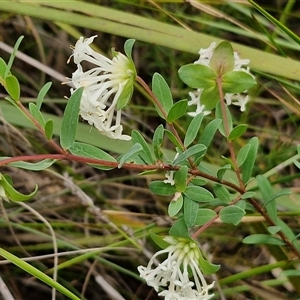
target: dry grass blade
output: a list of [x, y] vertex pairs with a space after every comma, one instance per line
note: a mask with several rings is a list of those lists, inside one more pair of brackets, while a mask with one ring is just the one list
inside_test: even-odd
[[2, 295], [3, 299], [4, 300], [15, 300], [15, 299], [9, 290], [7, 286], [3, 280], [1, 276], [0, 279], [0, 294]]

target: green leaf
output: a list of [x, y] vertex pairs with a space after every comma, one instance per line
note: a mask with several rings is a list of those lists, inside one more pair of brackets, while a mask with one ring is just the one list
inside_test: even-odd
[[150, 191], [157, 195], [166, 196], [174, 195], [176, 193], [176, 189], [175, 186], [173, 186], [167, 183], [165, 183], [162, 181], [152, 181], [149, 186]]
[[[199, 140], [198, 139], [198, 144], [202, 144], [206, 146], [208, 148], [210, 145], [214, 137], [214, 136], [222, 121], [221, 119], [214, 119], [208, 123], [201, 134]], [[194, 158], [196, 159], [199, 157], [197, 156]]]
[[175, 172], [175, 174], [174, 178], [176, 190], [179, 192], [183, 192], [186, 188], [186, 185], [188, 173], [188, 167], [186, 166], [181, 166], [179, 170]]
[[243, 164], [242, 169], [242, 179], [245, 184], [250, 180], [254, 166], [256, 158], [258, 147], [259, 141], [257, 137], [252, 137], [248, 143], [250, 146], [247, 157]]
[[[218, 128], [221, 134], [225, 137], [227, 137], [226, 131], [224, 127], [224, 123], [222, 111], [221, 107], [221, 103], [219, 102], [216, 107], [216, 112], [215, 110], [216, 116], [216, 118], [221, 119], [222, 119], [222, 123], [220, 124], [219, 128]], [[229, 133], [231, 132], [233, 127], [232, 123], [232, 119], [231, 114], [227, 106], [228, 105], [225, 105], [228, 128]]]
[[214, 87], [216, 84], [216, 74], [210, 67], [202, 65], [196, 64], [189, 64], [184, 66], [183, 66], [179, 69], [178, 73], [181, 80], [187, 85], [192, 88], [202, 88], [204, 89]]
[[12, 99], [17, 102], [20, 98], [20, 86], [17, 78], [13, 75], [7, 75], [7, 77], [5, 79], [5, 85], [6, 90]]
[[35, 171], [40, 171], [48, 168], [56, 162], [56, 160], [48, 159], [46, 159], [35, 163], [33, 163], [22, 161], [9, 163], [9, 166], [15, 167], [28, 170]]
[[253, 192], [249, 191], [251, 192], [247, 192], [242, 195], [241, 194], [241, 199], [248, 199], [254, 197], [255, 197], [256, 193], [257, 192]]
[[21, 193], [14, 189], [13, 187], [6, 177], [1, 174], [0, 175], [0, 186], [2, 186], [4, 188], [6, 196], [11, 200], [17, 202], [21, 202], [29, 200], [35, 195], [38, 189], [38, 187], [36, 184], [35, 190], [31, 193], [27, 195]]
[[54, 126], [53, 119], [52, 121], [51, 119], [47, 121], [44, 127], [46, 138], [49, 140], [51, 140], [53, 136], [53, 132]]
[[127, 106], [131, 99], [133, 94], [134, 88], [134, 81], [133, 79], [129, 79], [125, 85], [119, 97], [117, 104], [117, 110], [120, 110]]
[[228, 206], [221, 209], [219, 213], [220, 220], [225, 223], [233, 224], [234, 225], [238, 225], [241, 219], [246, 213], [244, 210], [237, 206], [233, 205], [232, 206]]
[[247, 237], [243, 239], [243, 243], [248, 244], [262, 244], [279, 245], [285, 245], [285, 243], [280, 239], [270, 235], [264, 234], [252, 234], [254, 235], [247, 236]]
[[185, 135], [184, 142], [184, 146], [187, 147], [194, 141], [199, 131], [204, 115], [203, 113], [200, 113], [193, 118], [189, 125]]
[[164, 129], [165, 132], [168, 138], [173, 144], [174, 146], [179, 148], [182, 152], [183, 150], [183, 148], [181, 144], [175, 136], [170, 130]]
[[231, 197], [229, 192], [223, 185], [219, 184], [216, 184], [213, 186], [213, 190], [217, 198], [219, 198], [222, 202], [229, 203], [231, 201]]
[[52, 82], [49, 82], [45, 84], [40, 91], [37, 98], [36, 105], [38, 110], [42, 109], [41, 108], [42, 103], [44, 99], [44, 98], [49, 90], [52, 84]]
[[274, 194], [273, 195], [271, 198], [271, 200], [273, 200], [279, 197], [289, 195], [292, 193], [291, 190], [287, 189], [284, 189], [280, 190]]
[[226, 41], [223, 41], [215, 48], [212, 56], [210, 62], [210, 67], [220, 76], [233, 70], [234, 66], [234, 58], [233, 49], [230, 43]]
[[7, 65], [5, 61], [0, 57], [0, 82], [3, 86], [5, 81], [4, 78], [5, 80], [5, 74], [7, 67]]
[[161, 147], [163, 142], [164, 134], [164, 128], [162, 124], [156, 128], [156, 129], [153, 136], [153, 148], [155, 157], [159, 160], [163, 160], [163, 152], [161, 151]]
[[207, 184], [207, 180], [203, 178], [195, 177], [197, 178], [192, 178], [191, 182], [193, 185], [202, 186]]
[[30, 104], [29, 102], [29, 110], [32, 116], [37, 120], [40, 125], [44, 128], [45, 124], [45, 120], [41, 112], [36, 105], [37, 104], [35, 104], [31, 102]]
[[215, 199], [211, 192], [202, 187], [196, 186], [187, 186], [184, 192], [183, 193], [189, 198], [194, 201], [199, 202], [209, 202]]
[[246, 201], [241, 199], [241, 200], [238, 201], [235, 205], [243, 210], [246, 210], [246, 203], [247, 205]]
[[76, 133], [77, 131], [79, 111], [81, 99], [84, 87], [80, 87], [82, 88], [77, 89], [71, 96], [67, 103], [64, 113], [62, 121], [62, 123], [60, 135], [60, 143], [63, 149], [67, 150], [68, 149], [72, 146], [75, 140]]
[[228, 140], [232, 141], [238, 138], [244, 134], [248, 127], [248, 125], [244, 124], [240, 124], [238, 125], [234, 128], [233, 128], [228, 137]]
[[[165, 112], [167, 116], [169, 112], [173, 105], [173, 100], [171, 91], [167, 83], [163, 77], [158, 73], [153, 74], [152, 83], [152, 90], [154, 94], [161, 104]], [[163, 112], [161, 112], [159, 108], [155, 105], [158, 113], [164, 120], [165, 118]]]
[[205, 106], [205, 110], [209, 110], [208, 111], [215, 109], [216, 106], [220, 99], [219, 92], [217, 86], [212, 86], [212, 87], [204, 89], [201, 94], [201, 99], [200, 97], [201, 104]]
[[[74, 142], [70, 149], [69, 149], [72, 154], [75, 155], [83, 157], [99, 159], [100, 160], [104, 160], [108, 162], [110, 162], [117, 163], [116, 159], [101, 149], [98, 148], [92, 145], [79, 142]], [[96, 168], [103, 170], [109, 170], [115, 168], [114, 166], [109, 166], [97, 164], [89, 164]]]
[[143, 137], [137, 130], [133, 130], [131, 135], [133, 144], [134, 143], [140, 143], [143, 149], [139, 154], [139, 155], [145, 163], [149, 165], [154, 163], [154, 158], [151, 152], [150, 148], [148, 144]]
[[247, 158], [248, 156], [249, 151], [251, 147], [250, 144], [247, 144], [243, 146], [239, 151], [237, 155], [237, 164], [240, 168], [241, 167]]
[[169, 234], [176, 237], [182, 237], [190, 239], [190, 235], [188, 229], [188, 228], [183, 218], [183, 217], [179, 218], [178, 219], [169, 230]]
[[278, 219], [277, 226], [279, 226], [281, 227], [281, 231], [288, 239], [294, 246], [299, 252], [300, 250], [300, 245], [298, 239], [298, 235], [296, 236], [293, 231], [290, 227], [289, 225], [288, 225], [283, 221], [279, 218]]
[[300, 276], [300, 270], [285, 270], [279, 275], [286, 276]]
[[174, 160], [173, 165], [176, 165], [187, 159], [192, 156], [196, 154], [198, 154], [199, 155], [204, 153], [206, 149], [206, 147], [205, 146], [201, 144], [197, 144], [192, 146], [185, 151], [179, 154], [177, 158]]
[[223, 75], [222, 80], [222, 87], [224, 92], [227, 93], [241, 93], [253, 87], [256, 83], [256, 82], [252, 75], [249, 74], [243, 71], [233, 71]]
[[191, 228], [195, 223], [197, 216], [199, 205], [196, 201], [191, 200], [190, 198], [184, 197], [183, 211], [184, 213], [184, 220], [188, 228]]
[[231, 167], [232, 169], [231, 164], [226, 164], [226, 165], [220, 168], [217, 172], [217, 177], [220, 181], [223, 179], [223, 175], [224, 176], [226, 171], [231, 169]]
[[220, 266], [220, 265], [213, 264], [204, 259], [200, 250], [199, 251], [199, 263], [201, 271], [205, 274], [207, 274], [207, 275], [216, 273], [219, 270]]
[[195, 221], [195, 226], [201, 226], [205, 224], [210, 221], [217, 216], [216, 212], [210, 209], [204, 208], [199, 208], [197, 213], [197, 217]]
[[137, 143], [135, 143], [129, 150], [128, 152], [121, 156], [118, 166], [118, 168], [121, 168], [124, 163], [126, 162], [137, 153], [138, 153], [143, 150], [143, 148], [141, 144]]
[[263, 202], [266, 208], [268, 214], [275, 224], [277, 223], [277, 209], [275, 199], [271, 196], [273, 196], [273, 192], [272, 187], [268, 180], [268, 179], [261, 175], [256, 176], [258, 186], [261, 193]]
[[169, 203], [168, 209], [168, 213], [170, 217], [174, 217], [175, 216], [179, 213], [182, 208], [183, 204], [183, 197], [180, 193], [180, 196], [175, 199], [171, 199], [173, 200]]
[[[8, 61], [7, 66], [4, 78], [6, 78], [10, 72], [12, 65], [18, 49], [20, 44], [24, 37], [25, 36], [20, 36], [14, 46], [13, 50], [9, 59], [9, 63]], [[15, 100], [13, 97], [12, 98]]]
[[270, 233], [271, 234], [275, 234], [281, 230], [281, 226], [268, 226], [268, 228], [267, 228]]
[[250, 3], [267, 19], [277, 27], [279, 28], [292, 39], [299, 45], [300, 45], [300, 39], [298, 35], [293, 32], [283, 24], [286, 23], [281, 21], [283, 20], [278, 20], [261, 7], [256, 3], [252, 0], [249, 0]]
[[133, 46], [136, 40], [134, 39], [128, 39], [124, 44], [124, 51], [127, 57], [131, 60], [132, 60], [132, 52]]
[[168, 247], [169, 245], [169, 243], [168, 243], [163, 239], [164, 238], [156, 234], [151, 230], [150, 229], [149, 234], [151, 238], [155, 243], [156, 244], [162, 249], [164, 249]]
[[1, 248], [0, 249], [0, 256], [11, 262], [21, 269], [22, 269], [26, 272], [32, 275], [36, 278], [40, 280], [50, 286], [55, 288], [56, 290], [65, 295], [69, 298], [73, 300], [80, 300], [80, 298], [79, 298], [63, 286], [44, 273], [26, 262], [22, 259], [19, 258], [7, 251]]
[[167, 116], [167, 121], [168, 123], [172, 123], [176, 120], [180, 118], [182, 116], [186, 114], [187, 105], [188, 101], [185, 99], [184, 99], [177, 102], [173, 105], [169, 111], [168, 115]]

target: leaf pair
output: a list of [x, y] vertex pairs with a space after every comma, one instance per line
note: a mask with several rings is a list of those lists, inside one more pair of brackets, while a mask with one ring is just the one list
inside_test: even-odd
[[9, 60], [8, 64], [6, 64], [4, 60], [0, 57], [0, 82], [3, 86], [14, 102], [15, 102], [19, 101], [20, 95], [20, 87], [19, 83], [17, 79], [14, 75], [12, 75], [10, 71], [13, 63], [13, 61], [16, 55], [17, 50], [24, 36], [20, 36], [15, 45], [12, 53]]
[[229, 42], [223, 41], [216, 47], [210, 60], [209, 66], [198, 64], [189, 64], [180, 68], [178, 72], [180, 79], [191, 88], [200, 89], [201, 95], [201, 104], [204, 105], [206, 110], [210, 110], [214, 109], [220, 98], [221, 93], [218, 88], [222, 87], [222, 93], [229, 93], [234, 94], [243, 92], [254, 86], [256, 82], [252, 75], [242, 70], [235, 70], [234, 67], [235, 62], [234, 53], [231, 45]]

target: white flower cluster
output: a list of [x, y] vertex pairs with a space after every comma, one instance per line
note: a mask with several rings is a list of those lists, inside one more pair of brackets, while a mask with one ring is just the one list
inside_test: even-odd
[[[213, 294], [209, 295], [209, 289], [213, 288], [214, 282], [208, 286], [198, 264], [200, 255], [200, 251], [196, 242], [184, 238], [167, 236], [163, 239], [170, 244], [166, 249], [158, 251], [150, 260], [147, 267], [139, 266], [138, 269], [140, 276], [146, 280], [147, 284], [155, 289], [159, 296], [163, 296], [165, 300], [206, 300], [212, 298]], [[152, 267], [156, 258], [162, 254], [167, 254], [167, 258], [156, 267]], [[190, 280], [190, 274], [193, 279], [193, 281]]]
[[[188, 103], [189, 106], [196, 105], [196, 111], [187, 113], [191, 116], [195, 116], [200, 113], [202, 113], [205, 115], [210, 114], [210, 111], [205, 110], [205, 106], [201, 104], [201, 94], [203, 90], [199, 88], [194, 92], [189, 92], [191, 99]], [[248, 101], [248, 95], [226, 93], [224, 97], [227, 105], [233, 104], [239, 106], [241, 111], [245, 111], [245, 106]], [[208, 48], [204, 49], [200, 48], [199, 54], [200, 56], [198, 60], [193, 63], [203, 65], [209, 66], [211, 58], [213, 54], [216, 47], [216, 43], [214, 41]], [[248, 67], [243, 67], [248, 65], [250, 61], [247, 59], [240, 59], [237, 53], [234, 51], [234, 71], [242, 71], [246, 72], [250, 74]]]
[[[121, 53], [117, 52], [111, 60], [104, 56], [94, 51], [90, 46], [96, 36], [85, 39], [81, 36], [74, 47], [72, 56], [78, 69], [72, 75], [72, 82], [75, 88], [71, 90], [71, 94], [80, 87], [84, 87], [83, 93], [80, 106], [80, 116], [84, 119], [91, 125], [95, 126], [102, 134], [114, 139], [131, 140], [130, 136], [122, 134], [123, 128], [121, 124], [121, 109], [117, 110], [117, 104], [127, 83], [136, 76], [135, 70], [131, 61], [126, 56]], [[83, 72], [82, 62], [84, 61], [92, 63], [96, 67]], [[115, 111], [116, 109], [115, 124], [113, 122]]]

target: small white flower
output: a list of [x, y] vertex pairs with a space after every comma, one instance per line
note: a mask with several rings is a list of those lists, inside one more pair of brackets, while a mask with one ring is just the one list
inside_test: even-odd
[[200, 56], [198, 60], [193, 63], [198, 64], [209, 66], [210, 60], [214, 52], [214, 50], [216, 46], [216, 42], [212, 42], [210, 46], [207, 48], [201, 48], [198, 53], [199, 53]]
[[[205, 106], [201, 104], [201, 94], [203, 90], [199, 88], [194, 92], [189, 93], [191, 100], [187, 102], [189, 106], [196, 105], [196, 110], [188, 113], [191, 116], [195, 116], [200, 113], [204, 113], [204, 115], [210, 114], [212, 112], [205, 110]], [[227, 105], [233, 104], [239, 106], [241, 111], [245, 111], [246, 107], [245, 107], [248, 100], [248, 96], [240, 94], [232, 94], [226, 93], [224, 96]], [[193, 63], [202, 65], [209, 66], [211, 58], [216, 47], [216, 43], [214, 41], [209, 47], [205, 49], [201, 48], [199, 52], [200, 56], [198, 60]], [[251, 62], [247, 59], [240, 59], [237, 52], [234, 52], [234, 66], [233, 71], [243, 71], [250, 74], [249, 67], [245, 67]]]
[[[165, 178], [164, 183], [168, 184], [173, 185], [175, 184], [174, 175], [174, 171], [167, 171], [165, 175], [166, 180]], [[177, 157], [178, 157], [179, 153], [177, 152], [174, 157], [173, 162], [174, 162]]]
[[164, 183], [168, 184], [173, 185], [175, 184], [174, 177], [174, 171], [169, 171], [167, 172], [166, 172], [165, 176], [166, 180], [165, 178]]
[[[213, 297], [213, 293], [209, 295], [209, 289], [213, 288], [214, 282], [208, 286], [198, 264], [201, 253], [196, 242], [184, 238], [167, 236], [163, 239], [170, 244], [166, 249], [158, 251], [150, 260], [147, 267], [139, 266], [138, 269], [141, 277], [145, 279], [148, 285], [154, 288], [156, 292], [163, 289], [158, 295], [163, 296], [165, 300], [207, 300]], [[158, 256], [167, 254], [167, 258], [157, 266], [153, 266], [155, 260]], [[191, 272], [193, 280], [190, 281], [189, 272]]]
[[211, 113], [211, 111], [205, 110], [205, 106], [201, 104], [200, 97], [201, 99], [201, 94], [203, 90], [204, 89], [197, 89], [197, 91], [195, 92], [189, 92], [191, 99], [188, 103], [189, 106], [194, 105], [196, 105], [196, 111], [192, 112], [190, 112], [187, 114], [193, 117], [194, 117], [199, 114], [202, 113], [205, 115], [207, 115]]
[[[83, 93], [80, 106], [80, 115], [91, 125], [95, 126], [102, 134], [114, 139], [131, 140], [130, 136], [122, 134], [123, 128], [121, 124], [121, 109], [118, 109], [118, 103], [122, 97], [130, 98], [136, 74], [135, 68], [131, 60], [121, 53], [117, 52], [111, 60], [104, 56], [94, 51], [90, 46], [96, 36], [93, 36], [87, 39], [80, 38], [73, 49], [73, 53], [70, 58], [73, 57], [74, 61], [77, 65], [77, 69], [72, 75], [72, 82], [74, 86], [71, 90], [71, 94], [80, 87], [84, 87]], [[84, 61], [92, 63], [95, 67], [84, 72], [81, 63]], [[113, 124], [114, 116], [116, 122]]]

